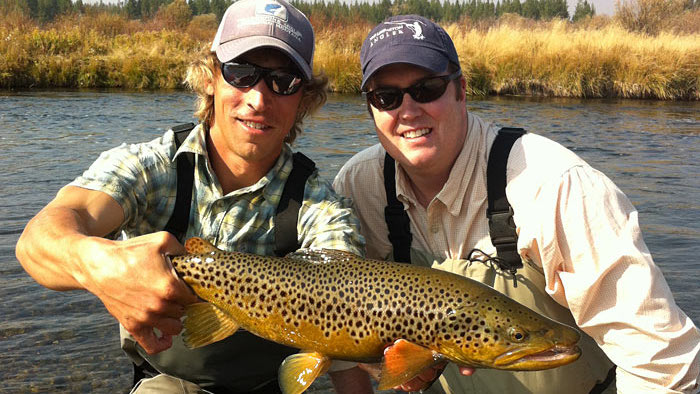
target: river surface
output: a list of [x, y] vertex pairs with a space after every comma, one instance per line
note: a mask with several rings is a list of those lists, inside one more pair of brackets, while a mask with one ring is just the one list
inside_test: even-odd
[[[192, 121], [193, 96], [184, 92], [132, 93], [124, 92], [44, 91], [40, 92], [0, 93], [0, 169], [3, 181], [0, 187], [0, 279], [0, 392], [125, 392], [131, 381], [131, 366], [118, 347], [118, 325], [95, 296], [83, 291], [54, 292], [37, 285], [22, 269], [14, 255], [15, 244], [27, 221], [52, 199], [59, 188], [81, 173], [102, 151], [125, 142], [132, 143], [154, 139], [172, 125]], [[469, 100], [468, 109], [501, 125], [519, 126], [548, 137], [572, 149], [592, 165], [606, 173], [628, 196], [637, 208], [646, 242], [657, 264], [663, 271], [677, 302], [696, 324], [700, 321], [700, 270], [698, 266], [700, 249], [700, 103], [614, 100], [493, 98]], [[295, 146], [313, 159], [329, 181], [346, 160], [356, 152], [378, 142], [361, 97], [332, 95], [325, 107], [306, 124], [306, 130]], [[328, 391], [322, 386], [315, 391]]]

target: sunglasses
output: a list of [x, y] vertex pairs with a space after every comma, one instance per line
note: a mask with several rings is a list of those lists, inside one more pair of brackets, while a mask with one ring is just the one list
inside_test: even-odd
[[256, 85], [261, 78], [264, 80], [268, 88], [273, 92], [279, 95], [291, 95], [297, 92], [302, 85], [303, 79], [297, 71], [288, 69], [270, 69], [246, 63], [237, 63], [232, 61], [221, 64], [221, 70], [223, 78], [231, 85], [237, 88], [248, 88]]
[[451, 74], [440, 76], [433, 76], [421, 79], [412, 85], [406, 88], [388, 87], [380, 87], [371, 91], [364, 93], [370, 104], [379, 110], [384, 111], [392, 110], [398, 108], [402, 103], [403, 97], [405, 93], [409, 94], [413, 100], [419, 103], [426, 103], [431, 102], [441, 97], [444, 93], [450, 81], [457, 79], [461, 76], [461, 69]]

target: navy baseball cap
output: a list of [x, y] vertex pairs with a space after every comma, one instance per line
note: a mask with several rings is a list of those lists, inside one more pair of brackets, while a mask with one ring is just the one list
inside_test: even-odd
[[363, 43], [360, 56], [363, 75], [361, 89], [365, 90], [367, 82], [379, 69], [390, 64], [401, 63], [416, 65], [434, 73], [441, 73], [447, 71], [450, 62], [460, 67], [458, 56], [452, 40], [444, 29], [428, 19], [418, 15], [402, 15], [390, 17], [372, 29]]
[[211, 47], [211, 51], [216, 52], [218, 60], [224, 63], [234, 59], [253, 49], [264, 47], [271, 47], [280, 50], [290, 58], [304, 74], [307, 80], [312, 79], [312, 65], [314, 49], [314, 32], [311, 24], [306, 16], [300, 11], [284, 0], [240, 0], [232, 4], [225, 12]]

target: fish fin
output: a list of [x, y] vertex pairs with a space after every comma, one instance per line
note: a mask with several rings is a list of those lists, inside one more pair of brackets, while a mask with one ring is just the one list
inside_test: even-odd
[[358, 256], [350, 252], [340, 250], [324, 249], [301, 249], [286, 255], [285, 257], [290, 259], [304, 261], [304, 262], [323, 263], [330, 259], [337, 260], [341, 260], [345, 258], [357, 258]]
[[301, 393], [307, 389], [314, 381], [319, 376], [326, 372], [331, 363], [331, 359], [317, 352], [300, 352], [286, 358], [281, 365], [279, 371], [279, 383], [283, 394], [296, 394]]
[[188, 239], [185, 243], [185, 247], [188, 253], [193, 254], [203, 254], [207, 253], [221, 251], [209, 242], [199, 237], [193, 237]]
[[223, 339], [235, 333], [238, 328], [238, 324], [236, 323], [220, 309], [214, 305], [206, 302], [201, 302], [188, 305], [185, 309], [184, 329], [182, 335], [183, 341], [188, 348], [192, 349], [204, 346]]
[[378, 390], [387, 390], [400, 385], [408, 381], [418, 375], [424, 370], [442, 361], [442, 357], [437, 352], [402, 339], [399, 339], [390, 347], [385, 350], [380, 379], [378, 385]]

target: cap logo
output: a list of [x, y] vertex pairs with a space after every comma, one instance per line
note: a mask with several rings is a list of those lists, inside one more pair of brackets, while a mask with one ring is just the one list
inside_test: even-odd
[[282, 20], [287, 21], [287, 11], [285, 7], [280, 4], [276, 2], [261, 2], [256, 5], [256, 15], [263, 16], [270, 16], [278, 18]]
[[425, 39], [423, 32], [423, 22], [416, 20], [405, 20], [399, 21], [384, 22], [385, 25], [396, 25], [394, 26], [384, 28], [378, 31], [370, 37], [370, 48], [379, 41], [391, 36], [403, 34], [405, 28], [412, 32], [412, 38], [416, 40], [421, 40]]
[[281, 32], [285, 33], [291, 38], [301, 43], [303, 39], [303, 34], [289, 23], [288, 18], [287, 9], [280, 3], [273, 1], [267, 1], [265, 2], [260, 2], [256, 4], [255, 16], [244, 18], [239, 18], [237, 21], [239, 28], [243, 29], [247, 27], [251, 27], [263, 25], [269, 26], [273, 26]]

